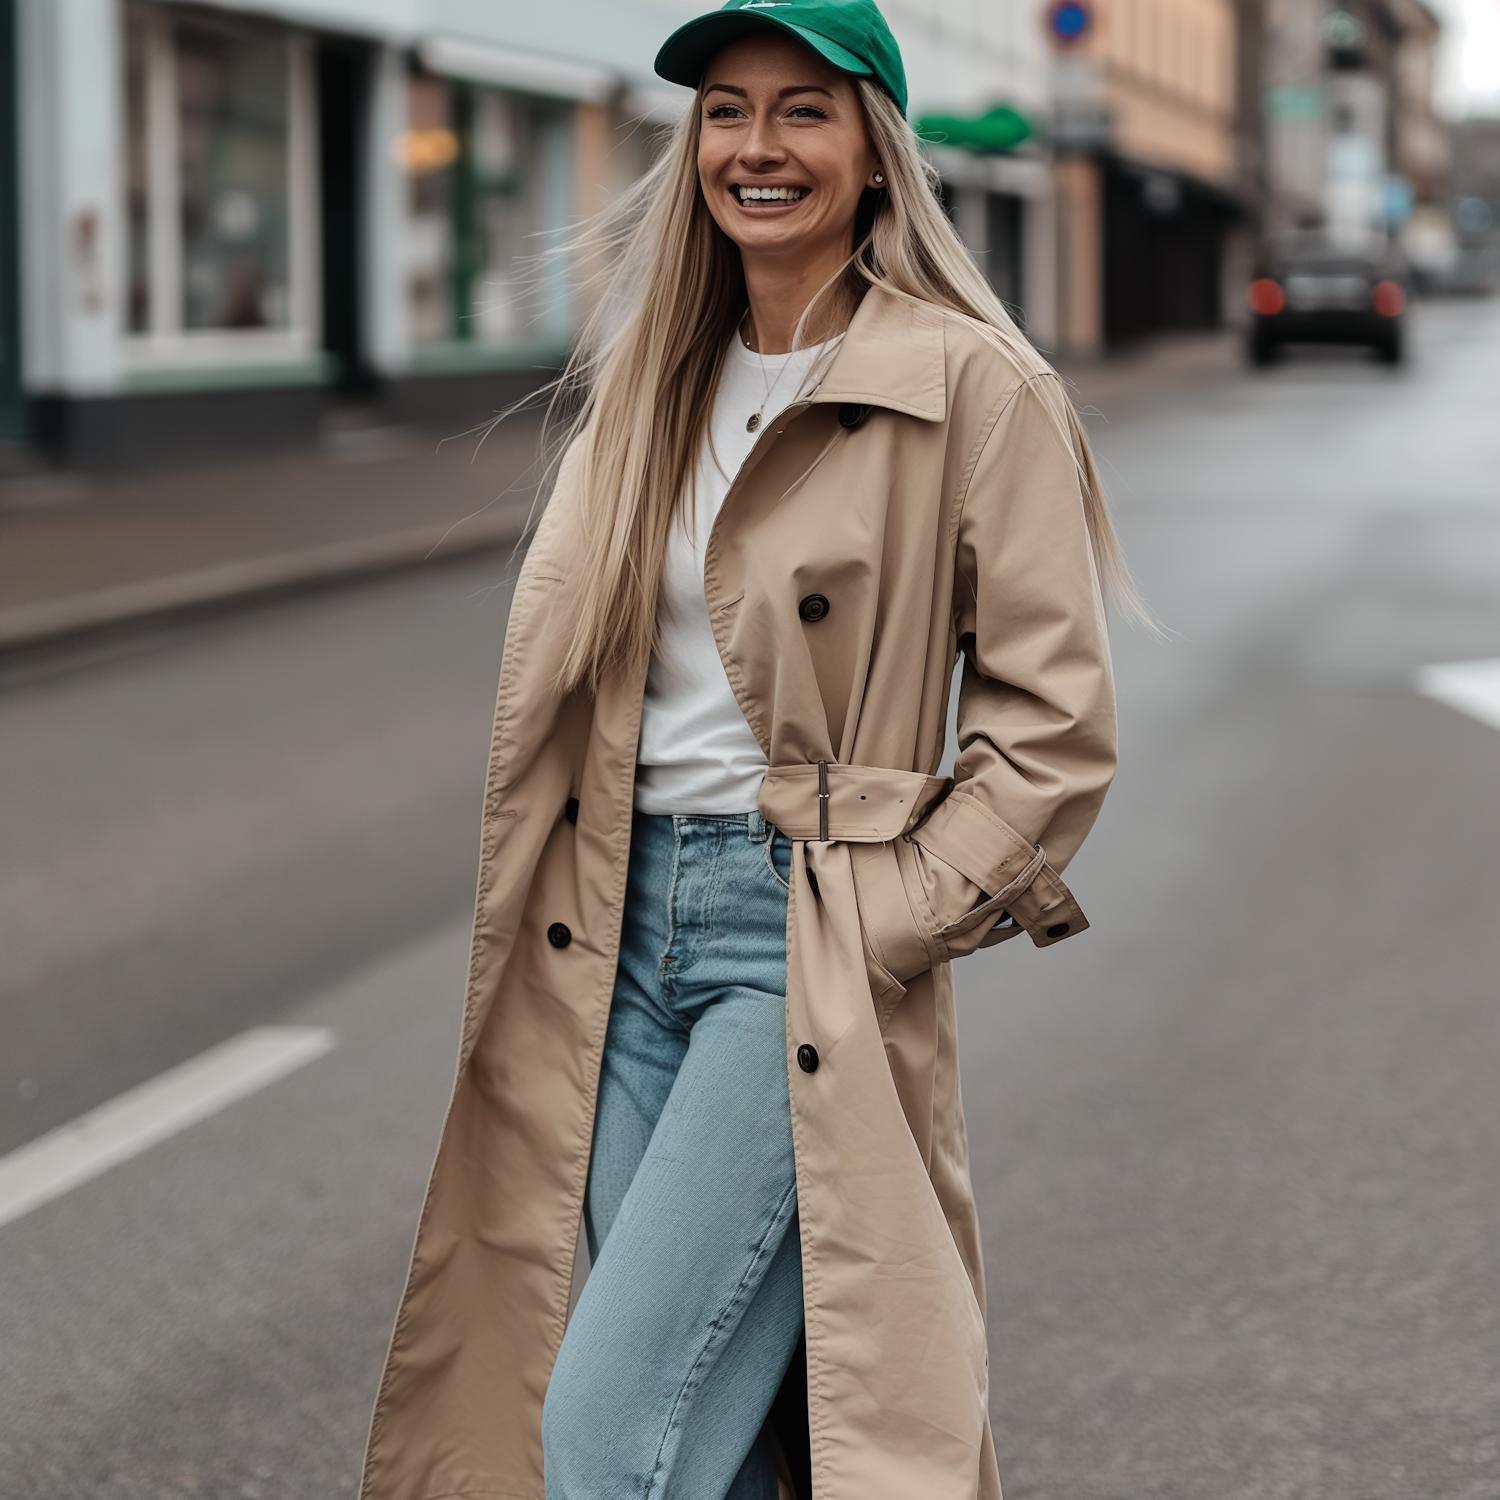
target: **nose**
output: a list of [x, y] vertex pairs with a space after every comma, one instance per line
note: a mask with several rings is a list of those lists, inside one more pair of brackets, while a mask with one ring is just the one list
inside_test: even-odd
[[773, 121], [766, 115], [757, 113], [740, 151], [740, 159], [747, 167], [760, 168], [777, 164], [786, 160], [787, 154], [777, 137]]

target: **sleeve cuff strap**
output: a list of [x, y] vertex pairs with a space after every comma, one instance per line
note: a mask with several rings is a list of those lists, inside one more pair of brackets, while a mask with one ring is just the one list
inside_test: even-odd
[[929, 853], [953, 867], [993, 898], [1008, 887], [1006, 909], [1017, 925], [1025, 929], [1039, 948], [1086, 930], [1089, 923], [1061, 877], [1045, 861], [1045, 855], [970, 794], [956, 792], [943, 801], [909, 837]]
[[941, 802], [910, 836], [920, 846], [955, 869], [988, 894], [995, 895], [1016, 878], [1035, 855], [1036, 849], [972, 795], [957, 790]]

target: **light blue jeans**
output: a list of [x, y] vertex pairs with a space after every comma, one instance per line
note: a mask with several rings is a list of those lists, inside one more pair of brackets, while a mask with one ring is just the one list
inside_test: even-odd
[[585, 1211], [592, 1270], [564, 1338], [545, 1401], [543, 1429], [547, 1500], [777, 1500], [774, 1464], [757, 1437], [801, 1334], [802, 1285], [785, 1043], [786, 921], [790, 843], [754, 813], [732, 817], [635, 815], [621, 949], [603, 1059]]

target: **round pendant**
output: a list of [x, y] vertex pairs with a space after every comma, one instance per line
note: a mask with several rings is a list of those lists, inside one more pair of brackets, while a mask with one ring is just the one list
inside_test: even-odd
[[746, 424], [746, 431], [752, 433], [756, 432], [761, 424], [761, 414], [758, 412], [749, 417]]

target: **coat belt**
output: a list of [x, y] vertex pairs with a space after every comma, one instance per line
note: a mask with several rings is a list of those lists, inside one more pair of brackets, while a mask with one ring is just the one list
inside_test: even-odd
[[834, 841], [860, 843], [886, 843], [912, 830], [952, 786], [950, 779], [876, 767], [821, 762], [770, 769], [762, 782], [758, 806], [764, 818], [793, 841]]

